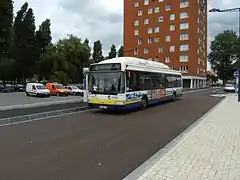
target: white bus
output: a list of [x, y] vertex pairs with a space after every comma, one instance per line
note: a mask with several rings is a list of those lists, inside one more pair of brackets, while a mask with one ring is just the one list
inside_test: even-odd
[[147, 108], [148, 105], [170, 100], [174, 101], [182, 95], [182, 74], [178, 71], [172, 70], [166, 65], [162, 63], [131, 57], [120, 57], [102, 61], [98, 63], [91, 64], [89, 68], [89, 86], [88, 103], [90, 107], [111, 110], [123, 109], [128, 110], [138, 108]]

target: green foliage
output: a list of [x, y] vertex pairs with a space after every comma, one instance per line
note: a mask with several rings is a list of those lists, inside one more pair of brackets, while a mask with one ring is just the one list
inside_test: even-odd
[[109, 57], [107, 58], [111, 59], [116, 57], [117, 55], [117, 53], [115, 45], [113, 44], [111, 47], [109, 54]]
[[45, 19], [47, 20], [43, 21], [39, 27], [39, 29], [40, 30], [36, 31], [36, 41], [38, 49], [40, 53], [44, 52], [46, 47], [51, 44], [52, 39], [51, 34], [51, 30], [50, 28], [51, 24], [50, 19]]
[[104, 58], [102, 54], [102, 45], [100, 41], [98, 39], [95, 43], [94, 41], [93, 51], [93, 55], [92, 56], [94, 64], [95, 63], [99, 62], [103, 60], [104, 60]]
[[12, 76], [8, 74], [11, 72], [13, 63], [14, 63], [13, 59], [11, 59], [11, 55], [12, 41], [12, 31], [13, 11], [13, 2], [10, 0], [3, 0], [5, 1], [0, 1], [0, 79], [5, 80], [9, 80], [10, 76]]
[[[13, 12], [13, 4], [11, 0], [3, 0], [5, 1], [0, 1], [0, 58], [8, 57], [11, 50], [11, 46], [12, 30]], [[1, 58], [0, 60], [1, 62]]]
[[233, 64], [236, 58], [238, 45], [238, 39], [236, 33], [232, 31], [228, 30], [222, 33], [218, 34], [212, 42], [210, 48], [211, 48], [211, 52], [208, 56], [209, 61], [211, 64], [212, 69], [216, 72], [218, 76], [223, 81], [224, 85], [226, 81], [232, 79], [235, 68]]
[[218, 81], [218, 77], [214, 75], [207, 75], [207, 81], [211, 80], [212, 82], [216, 83]]
[[40, 30], [36, 31], [36, 43], [38, 54], [37, 54], [38, 56], [36, 60], [36, 71], [38, 75], [38, 79], [42, 79], [42, 74], [40, 70], [41, 69], [40, 64], [40, 59], [41, 53], [45, 52], [46, 48], [46, 47], [50, 45], [52, 40], [51, 34], [51, 30], [50, 28], [51, 24], [50, 19], [45, 19], [47, 20], [43, 21], [39, 27], [39, 29]]
[[123, 46], [121, 46], [118, 51], [118, 57], [123, 57], [124, 55], [124, 53]]
[[86, 38], [84, 42], [84, 43], [88, 50], [87, 49], [88, 55], [88, 63], [84, 65], [88, 66], [90, 62], [91, 52], [91, 48], [89, 44], [89, 40]]
[[40, 62], [41, 72], [44, 72], [43, 75], [45, 79], [51, 79], [65, 84], [68, 83], [72, 82], [76, 83], [81, 81], [83, 77], [82, 76], [83, 73], [82, 70], [83, 67], [89, 64], [89, 57], [90, 53], [89, 50], [90, 50], [86, 43], [82, 43], [80, 38], [77, 37], [72, 35], [70, 35], [66, 38], [58, 41], [57, 43], [46, 48], [46, 51], [41, 55]]
[[26, 78], [31, 78], [34, 74], [34, 67], [36, 63], [37, 58], [38, 58], [36, 42], [35, 37], [35, 18], [33, 12], [33, 11], [30, 7], [28, 10], [28, 5], [26, 2], [21, 8], [21, 10], [17, 12], [17, 15], [15, 19], [14, 26], [14, 57], [16, 61], [16, 62], [15, 66], [19, 68], [15, 69], [17, 70], [17, 76], [22, 78], [24, 82]]

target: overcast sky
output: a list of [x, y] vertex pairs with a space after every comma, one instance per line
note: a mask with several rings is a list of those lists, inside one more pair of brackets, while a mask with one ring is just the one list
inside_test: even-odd
[[[14, 0], [15, 12], [19, 10], [23, 3], [27, 1], [29, 3], [29, 7], [33, 8], [36, 20], [36, 25], [38, 29], [39, 24], [47, 18], [50, 18], [52, 25], [51, 27], [53, 39], [55, 41], [66, 36], [68, 34], [74, 34], [84, 39], [87, 37], [91, 43], [97, 40], [101, 40], [102, 44], [103, 44], [104, 54], [106, 54], [112, 44], [119, 46], [123, 43], [123, 0]], [[210, 13], [208, 17], [208, 40], [209, 44], [215, 35], [226, 29], [231, 29], [238, 30], [238, 17], [237, 13]], [[208, 9], [215, 8], [232, 8], [240, 6], [239, 0], [208, 0]]]

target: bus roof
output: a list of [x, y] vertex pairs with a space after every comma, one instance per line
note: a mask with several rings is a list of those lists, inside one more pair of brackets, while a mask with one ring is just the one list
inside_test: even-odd
[[[139, 58], [133, 57], [117, 57], [115, 58], [104, 60], [98, 63], [94, 63], [95, 66], [97, 64], [120, 63], [123, 69], [137, 69], [139, 70], [141, 69], [146, 70], [146, 69], [150, 71], [162, 71], [175, 73], [180, 74], [182, 73], [179, 71], [173, 70], [168, 66], [160, 62], [156, 62]], [[128, 65], [128, 68], [127, 67]]]

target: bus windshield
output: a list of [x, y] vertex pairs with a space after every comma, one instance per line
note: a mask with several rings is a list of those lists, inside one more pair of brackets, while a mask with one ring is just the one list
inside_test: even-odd
[[119, 93], [124, 93], [125, 91], [124, 84], [124, 73], [122, 72], [93, 72], [89, 74], [89, 91], [94, 94], [103, 94], [116, 95]]

